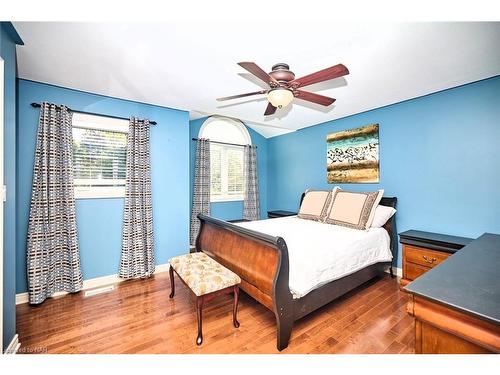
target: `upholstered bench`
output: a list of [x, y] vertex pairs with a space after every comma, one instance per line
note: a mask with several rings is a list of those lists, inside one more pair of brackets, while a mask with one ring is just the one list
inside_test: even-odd
[[238, 328], [237, 313], [240, 277], [211, 258], [204, 253], [199, 252], [174, 257], [169, 260], [170, 267], [169, 269], [171, 288], [170, 298], [173, 298], [175, 293], [174, 271], [189, 289], [193, 292], [196, 297], [196, 303], [198, 330], [197, 345], [201, 345], [203, 340], [202, 331], [202, 312], [203, 304], [218, 295], [233, 293], [233, 323], [234, 327]]

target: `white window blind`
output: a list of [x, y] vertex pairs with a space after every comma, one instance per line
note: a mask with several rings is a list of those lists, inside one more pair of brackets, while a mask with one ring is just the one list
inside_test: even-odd
[[128, 121], [109, 119], [104, 117], [75, 114], [73, 120], [73, 161], [75, 198], [101, 198], [124, 197], [125, 189], [127, 139]]
[[225, 145], [211, 144], [211, 201], [239, 200], [243, 199], [243, 148]]
[[[211, 191], [211, 201], [226, 201], [243, 200], [244, 196], [244, 173], [243, 169], [244, 155], [244, 148], [240, 146], [235, 146], [228, 144], [210, 143]], [[241, 122], [226, 118], [218, 117], [210, 117], [204, 123], [199, 133], [199, 138], [206, 138], [213, 141], [243, 145], [250, 144], [251, 140], [247, 130]]]
[[244, 180], [243, 171], [243, 164], [244, 152], [242, 147], [234, 149], [230, 147], [226, 147], [226, 164], [228, 180], [227, 183], [227, 190], [228, 194], [237, 194], [242, 196], [243, 192], [243, 178]]

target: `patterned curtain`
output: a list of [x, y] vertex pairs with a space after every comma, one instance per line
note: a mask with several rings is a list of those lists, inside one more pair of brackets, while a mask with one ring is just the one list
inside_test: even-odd
[[200, 227], [200, 223], [197, 215], [200, 213], [208, 215], [210, 214], [210, 144], [208, 139], [198, 139], [196, 147], [195, 173], [194, 182], [194, 187], [192, 203], [191, 221], [190, 232], [190, 244], [194, 246]]
[[65, 106], [58, 106], [54, 104], [42, 103], [40, 111], [34, 166], [31, 202], [27, 238], [27, 267], [29, 291], [29, 303], [38, 304], [57, 292], [64, 291], [73, 293], [81, 290], [83, 282], [80, 266], [79, 248], [77, 234], [73, 180], [72, 115]]
[[243, 218], [249, 220], [257, 220], [260, 218], [259, 195], [257, 170], [256, 151], [256, 147], [250, 145], [246, 145], [244, 151], [244, 176], [245, 180], [244, 182], [245, 186]]
[[121, 257], [119, 271], [119, 276], [126, 279], [137, 278], [143, 278], [151, 276], [155, 270], [155, 261], [153, 243], [153, 220], [150, 167], [150, 127], [149, 120], [142, 120], [132, 117], [129, 124], [129, 130], [127, 138], [126, 177], [126, 184]]

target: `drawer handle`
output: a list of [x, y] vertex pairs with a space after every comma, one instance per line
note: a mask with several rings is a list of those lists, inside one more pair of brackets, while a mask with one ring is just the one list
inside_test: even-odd
[[425, 262], [430, 264], [434, 263], [437, 259], [434, 257], [431, 259], [430, 259], [425, 255], [423, 255], [423, 258]]

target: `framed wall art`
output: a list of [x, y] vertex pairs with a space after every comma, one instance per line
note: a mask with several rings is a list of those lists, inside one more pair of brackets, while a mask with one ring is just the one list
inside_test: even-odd
[[327, 143], [327, 183], [379, 183], [379, 124], [373, 124], [366, 126], [328, 134], [326, 139]]

